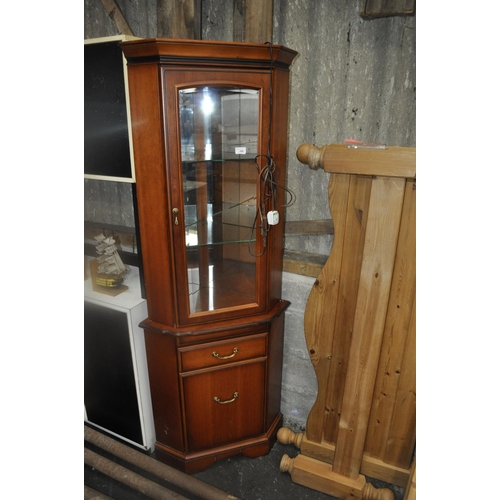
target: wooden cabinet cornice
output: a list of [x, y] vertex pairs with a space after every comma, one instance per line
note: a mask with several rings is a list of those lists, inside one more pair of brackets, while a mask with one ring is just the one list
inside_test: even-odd
[[254, 43], [174, 39], [143, 39], [135, 42], [122, 44], [122, 49], [129, 63], [159, 62], [164, 63], [175, 63], [182, 62], [190, 65], [195, 64], [230, 64], [245, 67], [259, 65], [265, 69], [269, 69], [270, 64], [287, 69], [297, 54], [295, 51], [281, 45], [261, 44]]

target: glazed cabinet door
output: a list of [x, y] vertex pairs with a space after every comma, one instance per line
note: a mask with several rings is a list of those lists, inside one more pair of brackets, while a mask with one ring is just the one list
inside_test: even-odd
[[162, 73], [165, 110], [165, 135], [167, 143], [167, 175], [170, 180], [171, 218], [180, 325], [223, 319], [262, 312], [266, 307], [267, 272], [266, 257], [266, 215], [270, 206], [264, 192], [260, 174], [265, 164], [264, 154], [267, 150], [266, 132], [269, 125], [269, 112], [264, 104], [269, 101], [269, 73], [260, 71], [232, 74], [226, 70], [197, 71], [165, 68]]
[[182, 375], [182, 381], [184, 390], [186, 423], [187, 447], [190, 452], [199, 451], [215, 447], [262, 434], [265, 430], [264, 424], [266, 358], [261, 358], [245, 364], [231, 365], [224, 368], [205, 371], [196, 371]]

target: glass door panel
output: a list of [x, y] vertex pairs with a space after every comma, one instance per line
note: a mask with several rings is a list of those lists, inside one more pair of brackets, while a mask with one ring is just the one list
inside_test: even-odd
[[255, 224], [257, 212], [258, 172], [255, 162], [258, 147], [259, 91], [225, 86], [213, 86], [179, 90], [182, 171], [184, 206], [185, 247], [188, 266], [189, 299], [190, 312], [194, 313], [256, 303], [256, 271], [257, 247]]

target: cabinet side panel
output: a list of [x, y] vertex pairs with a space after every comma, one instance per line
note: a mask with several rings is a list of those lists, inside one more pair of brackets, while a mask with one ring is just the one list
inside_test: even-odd
[[171, 239], [169, 226], [167, 222], [168, 206], [168, 195], [166, 174], [165, 153], [161, 99], [162, 94], [158, 69], [155, 65], [139, 65], [128, 67], [134, 151], [137, 185], [137, 196], [145, 279], [149, 318], [159, 323], [168, 324], [175, 324], [175, 295], [173, 291], [173, 272], [171, 260], [167, 257], [173, 253], [168, 243]]
[[[289, 73], [285, 70], [275, 70], [273, 77], [272, 117], [271, 138], [271, 153], [276, 164], [274, 179], [279, 186], [286, 186], [286, 172], [287, 168], [286, 164], [287, 152], [288, 120]], [[279, 223], [271, 228], [269, 235], [269, 247], [270, 252], [269, 267], [269, 308], [271, 309], [281, 297], [283, 256], [283, 246], [285, 215], [285, 200], [285, 191], [281, 188], [277, 188], [277, 202], [274, 207], [279, 213]]]
[[182, 422], [182, 417], [179, 388], [175, 343], [175, 339], [169, 336], [150, 331], [146, 329], [145, 334], [146, 350], [147, 354], [154, 422], [157, 442], [181, 451], [184, 450]]
[[266, 430], [269, 429], [275, 419], [280, 412], [281, 398], [282, 372], [283, 351], [284, 329], [284, 319], [285, 315], [284, 312], [271, 323], [268, 339], [268, 369], [267, 392], [266, 425]]

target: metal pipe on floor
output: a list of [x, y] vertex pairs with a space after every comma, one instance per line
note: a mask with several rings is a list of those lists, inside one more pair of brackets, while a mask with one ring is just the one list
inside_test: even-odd
[[196, 495], [203, 500], [240, 500], [239, 498], [229, 494], [198, 479], [190, 476], [134, 449], [106, 436], [84, 424], [84, 437], [87, 441], [104, 450], [161, 479], [181, 488], [188, 493]]
[[112, 498], [86, 485], [84, 485], [84, 500], [113, 500]]
[[86, 464], [96, 469], [110, 477], [148, 496], [154, 500], [188, 500], [187, 498], [172, 491], [159, 484], [136, 473], [86, 448], [84, 449], [85, 457], [84, 459]]

